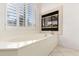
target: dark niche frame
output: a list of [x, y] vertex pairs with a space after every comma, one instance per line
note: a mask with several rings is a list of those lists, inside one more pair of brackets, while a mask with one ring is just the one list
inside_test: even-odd
[[44, 31], [58, 31], [59, 30], [58, 26], [59, 27], [58, 23], [59, 25], [59, 11], [58, 10], [56, 11], [42, 15], [41, 24], [41, 30]]

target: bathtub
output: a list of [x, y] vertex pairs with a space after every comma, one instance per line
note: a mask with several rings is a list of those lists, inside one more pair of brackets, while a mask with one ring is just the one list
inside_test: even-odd
[[18, 56], [20, 55], [21, 57], [22, 55], [25, 56], [46, 56], [50, 54], [51, 52], [52, 51], [53, 51], [55, 47], [56, 47], [58, 42], [57, 38], [58, 37], [50, 34], [36, 34], [38, 33], [34, 34], [35, 33], [32, 34], [20, 35], [16, 37], [11, 39], [12, 40], [6, 41], [1, 41], [0, 44], [0, 55], [4, 55], [2, 56], [6, 55], [11, 56], [9, 55], [15, 56], [13, 55]]

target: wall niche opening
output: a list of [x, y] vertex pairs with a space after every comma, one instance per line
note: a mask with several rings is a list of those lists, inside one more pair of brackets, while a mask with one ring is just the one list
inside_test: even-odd
[[58, 23], [59, 19], [59, 10], [55, 10], [57, 11], [52, 12], [42, 15], [41, 24], [41, 30], [44, 31], [58, 31], [59, 30], [58, 26], [59, 28], [59, 21]]

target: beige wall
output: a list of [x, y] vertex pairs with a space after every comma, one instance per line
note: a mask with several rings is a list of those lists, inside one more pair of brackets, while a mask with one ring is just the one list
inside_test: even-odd
[[61, 40], [62, 45], [64, 45], [66, 47], [70, 48], [79, 49], [79, 10], [78, 12], [79, 8], [78, 5], [79, 7], [79, 3], [72, 3], [70, 4], [64, 4], [64, 8], [62, 9], [64, 9], [63, 16], [64, 14], [63, 19], [63, 27], [64, 25], [63, 32], [63, 36]]
[[77, 3], [73, 3], [65, 4], [67, 3], [61, 4], [56, 4], [50, 3], [52, 4], [48, 3], [50, 4], [43, 4], [42, 8], [42, 12], [50, 10], [55, 8], [61, 5], [63, 5], [63, 35], [60, 35], [59, 41], [60, 45], [61, 45], [68, 48], [79, 49], [79, 32], [78, 34], [79, 30], [79, 10], [78, 12], [79, 8], [79, 6], [78, 8], [79, 4]]

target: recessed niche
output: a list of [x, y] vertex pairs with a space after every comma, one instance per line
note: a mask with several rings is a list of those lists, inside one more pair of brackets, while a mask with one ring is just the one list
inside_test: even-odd
[[43, 15], [42, 16], [41, 23], [41, 27], [42, 31], [58, 31], [59, 27], [58, 29], [59, 24], [58, 26], [59, 16], [59, 10], [54, 11]]

